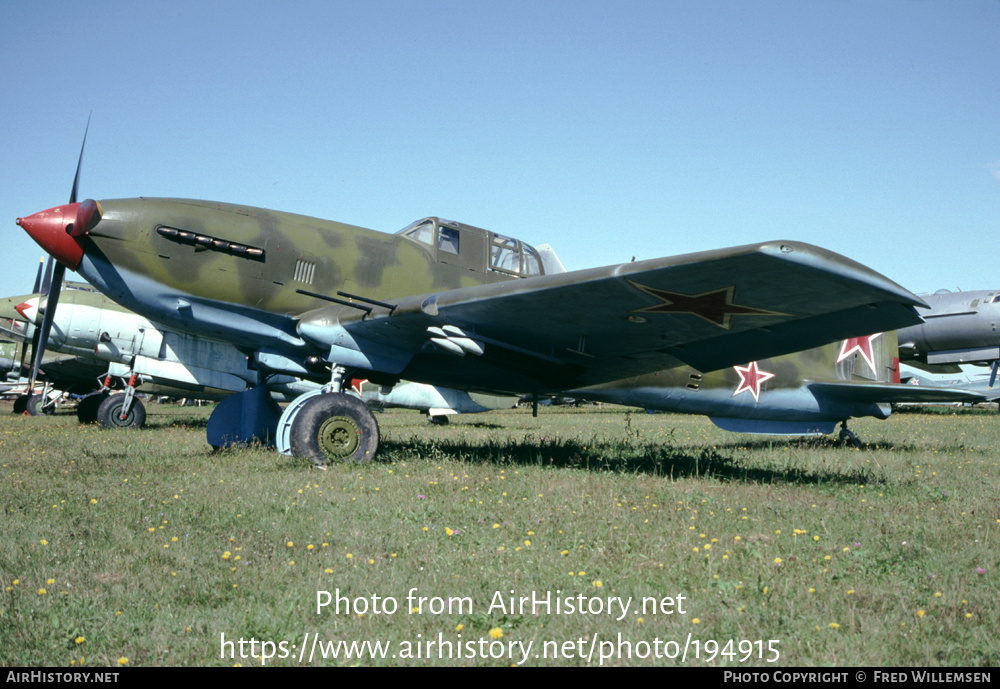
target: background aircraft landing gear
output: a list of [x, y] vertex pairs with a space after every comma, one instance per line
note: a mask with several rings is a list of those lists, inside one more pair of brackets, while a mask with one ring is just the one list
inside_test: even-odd
[[328, 461], [345, 462], [358, 462], [372, 460], [377, 452], [379, 441], [379, 430], [377, 420], [364, 402], [354, 396], [342, 393], [327, 393], [314, 396], [304, 402], [292, 420], [289, 432], [291, 451], [294, 456], [307, 459], [318, 468], [323, 468]]
[[847, 428], [846, 421], [844, 421], [841, 426], [841, 430], [839, 434], [839, 439], [847, 445], [859, 449], [862, 447], [863, 443], [858, 439], [856, 435]]
[[146, 414], [144, 406], [139, 399], [133, 398], [130, 405], [126, 405], [127, 401], [125, 393], [107, 396], [100, 404], [97, 411], [97, 423], [106, 428], [140, 428], [144, 425]]
[[46, 403], [46, 399], [44, 395], [36, 394], [31, 396], [27, 401], [25, 412], [31, 416], [46, 415], [52, 415], [56, 407], [54, 403]]

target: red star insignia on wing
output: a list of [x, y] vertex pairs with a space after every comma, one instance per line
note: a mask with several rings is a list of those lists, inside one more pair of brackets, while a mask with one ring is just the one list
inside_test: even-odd
[[707, 291], [693, 295], [688, 295], [647, 286], [628, 280], [631, 285], [661, 301], [657, 304], [634, 310], [630, 313], [685, 313], [694, 315], [708, 322], [729, 330], [731, 317], [735, 315], [744, 316], [783, 316], [787, 314], [734, 303], [735, 285]]
[[859, 353], [868, 365], [873, 373], [877, 373], [875, 366], [872, 342], [883, 333], [877, 333], [872, 335], [853, 338], [845, 340], [836, 362], [839, 363], [847, 358], [855, 352]]
[[741, 380], [736, 390], [731, 397], [734, 397], [743, 392], [749, 391], [755, 399], [755, 404], [759, 402], [760, 389], [762, 383], [776, 376], [776, 374], [760, 370], [756, 362], [751, 362], [748, 366], [744, 367], [736, 366], [734, 368], [740, 376]]

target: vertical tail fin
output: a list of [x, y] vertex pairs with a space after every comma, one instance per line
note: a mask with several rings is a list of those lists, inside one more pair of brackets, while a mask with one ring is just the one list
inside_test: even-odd
[[896, 383], [900, 383], [899, 370], [898, 343], [896, 330], [888, 332], [848, 339], [840, 343], [835, 365], [837, 377], [842, 380], [872, 381]]

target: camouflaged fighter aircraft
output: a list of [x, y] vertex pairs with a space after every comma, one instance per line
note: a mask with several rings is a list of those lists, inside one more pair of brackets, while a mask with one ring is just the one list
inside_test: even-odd
[[926, 322], [902, 329], [899, 333], [900, 360], [930, 373], [941, 374], [957, 374], [961, 364], [974, 364], [991, 368], [987, 390], [994, 387], [1000, 362], [1000, 333], [997, 326], [1000, 322], [1000, 290], [989, 290], [958, 292], [940, 290], [934, 294], [922, 296], [931, 309], [921, 314]]
[[56, 297], [67, 266], [126, 308], [185, 333], [231, 343], [247, 355], [258, 369], [325, 383], [324, 389], [296, 398], [281, 415], [262, 385], [221, 402], [209, 420], [209, 444], [223, 445], [277, 432], [278, 445], [320, 467], [330, 460], [371, 460], [380, 439], [374, 416], [360, 400], [344, 393], [345, 381], [360, 377], [388, 387], [403, 379], [462, 390], [514, 394], [558, 393], [686, 364], [704, 372], [920, 322], [914, 308], [923, 302], [882, 275], [839, 255], [806, 244], [779, 241], [562, 273], [554, 256], [503, 234], [436, 218], [421, 220], [394, 234], [282, 212], [207, 201], [145, 198], [76, 202], [80, 161], [68, 203], [16, 220], [59, 264], [52, 289]]
[[840, 439], [857, 446], [861, 443], [847, 427], [849, 418], [865, 417], [888, 418], [895, 403], [983, 402], [987, 399], [983, 395], [957, 386], [923, 387], [901, 384], [895, 331], [853, 338], [794, 354], [767, 359], [708, 373], [685, 366], [565, 393], [581, 399], [610, 402], [654, 410], [707, 415], [719, 428], [735, 432], [774, 435], [827, 435], [841, 422]]

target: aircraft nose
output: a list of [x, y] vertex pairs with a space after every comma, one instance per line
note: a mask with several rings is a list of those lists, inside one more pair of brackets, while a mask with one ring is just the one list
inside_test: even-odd
[[70, 269], [77, 269], [83, 257], [85, 237], [101, 219], [102, 211], [100, 205], [94, 200], [88, 199], [82, 202], [73, 203], [48, 209], [16, 221], [41, 247], [58, 261]]
[[24, 320], [30, 323], [35, 323], [37, 313], [39, 312], [37, 300], [27, 300], [29, 301], [22, 302], [14, 306], [14, 310], [22, 316]]
[[0, 318], [3, 322], [3, 329], [8, 329], [18, 330], [20, 324], [26, 321], [33, 322], [33, 315], [28, 315], [24, 312], [33, 306], [27, 301], [23, 295], [19, 297], [11, 297], [0, 299]]

